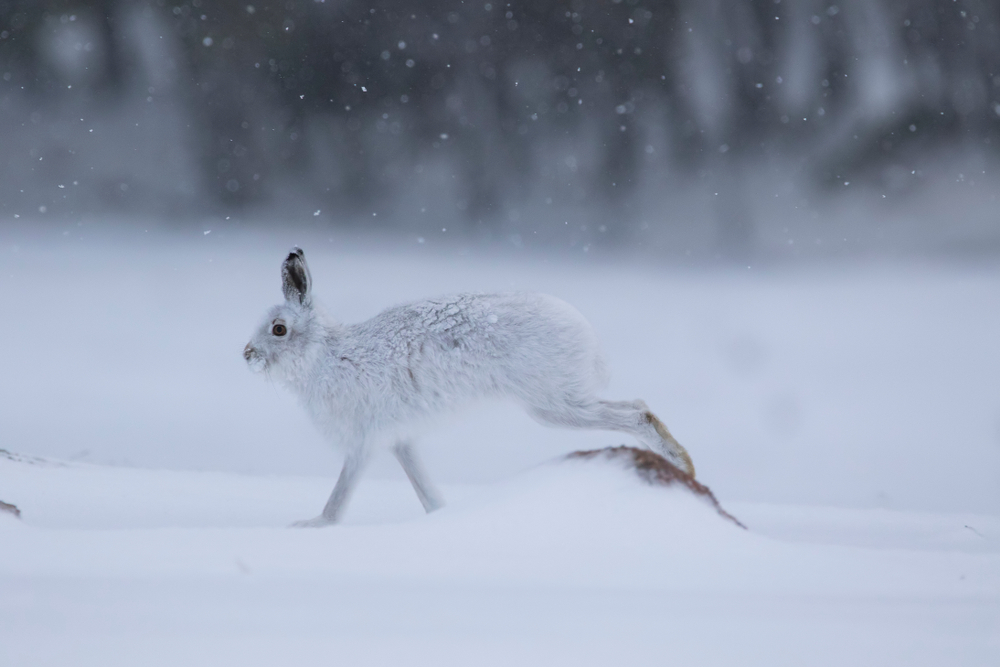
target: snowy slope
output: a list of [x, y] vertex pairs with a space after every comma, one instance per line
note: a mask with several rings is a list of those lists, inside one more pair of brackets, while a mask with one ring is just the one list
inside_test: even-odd
[[[0, 517], [0, 665], [59, 665], [482, 664], [664, 664], [664, 658], [690, 665], [993, 665], [1000, 648], [1000, 520], [984, 516], [933, 515], [738, 505], [751, 530], [741, 530], [682, 488], [650, 486], [616, 463], [602, 460], [549, 462], [499, 484], [444, 488], [450, 505], [426, 517], [405, 483], [371, 480], [363, 484], [343, 526], [317, 530], [284, 528], [287, 522], [314, 514], [330, 487], [331, 479], [145, 470], [0, 459], [0, 489], [18, 499], [24, 520]], [[866, 531], [891, 542], [874, 548], [855, 545]], [[795, 541], [772, 535], [795, 533]]]

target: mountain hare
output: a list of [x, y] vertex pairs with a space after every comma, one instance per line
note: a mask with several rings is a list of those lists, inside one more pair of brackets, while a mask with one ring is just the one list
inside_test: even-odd
[[346, 452], [344, 466], [321, 516], [293, 525], [320, 526], [337, 522], [372, 450], [391, 449], [405, 471], [426, 511], [433, 511], [443, 504], [416, 458], [410, 438], [428, 418], [478, 398], [501, 397], [517, 401], [536, 420], [546, 425], [618, 431], [630, 434], [687, 473], [695, 473], [689, 455], [642, 401], [604, 401], [595, 396], [607, 377], [594, 332], [576, 309], [551, 296], [528, 293], [498, 294], [461, 294], [394, 307], [361, 324], [343, 325], [328, 320], [314, 304], [311, 293], [312, 282], [302, 249], [294, 248], [282, 264], [281, 273], [285, 302], [271, 308], [243, 352], [250, 368], [283, 382], [299, 399], [325, 437]]

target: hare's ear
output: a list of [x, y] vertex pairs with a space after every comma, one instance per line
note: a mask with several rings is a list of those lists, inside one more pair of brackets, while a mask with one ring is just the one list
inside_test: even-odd
[[281, 271], [283, 293], [288, 302], [300, 305], [309, 305], [311, 297], [311, 277], [302, 249], [295, 247], [290, 253], [283, 263]]

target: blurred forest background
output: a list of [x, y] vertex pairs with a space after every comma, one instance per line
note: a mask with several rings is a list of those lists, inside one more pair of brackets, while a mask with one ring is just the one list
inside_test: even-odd
[[1000, 178], [1000, 4], [982, 0], [432, 0], [252, 0], [241, 2], [142, 0], [0, 0], [0, 220], [53, 218], [64, 221], [119, 219], [192, 227], [212, 218], [378, 230], [417, 239], [445, 232], [486, 244], [583, 250], [616, 249], [742, 260], [767, 256], [921, 252], [998, 253], [1000, 249]]

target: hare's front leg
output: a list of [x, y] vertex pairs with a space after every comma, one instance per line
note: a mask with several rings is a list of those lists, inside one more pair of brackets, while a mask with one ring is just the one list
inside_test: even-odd
[[356, 450], [349, 452], [345, 458], [344, 464], [337, 482], [320, 516], [308, 520], [298, 521], [290, 525], [294, 527], [320, 527], [337, 523], [356, 485], [367, 458], [367, 453], [363, 447]]
[[396, 444], [393, 450], [394, 454], [406, 473], [426, 512], [430, 513], [443, 506], [440, 496], [430, 481], [416, 456], [415, 451], [410, 442], [402, 441]]

